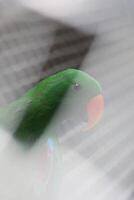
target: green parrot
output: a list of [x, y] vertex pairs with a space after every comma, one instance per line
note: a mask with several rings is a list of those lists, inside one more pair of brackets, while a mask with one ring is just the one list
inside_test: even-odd
[[[40, 187], [35, 187], [38, 191], [38, 193], [42, 192], [47, 191], [48, 199], [55, 199], [55, 195], [57, 195], [59, 188], [62, 170], [61, 160], [60, 153], [57, 137], [60, 131], [65, 135], [65, 131], [62, 125], [69, 122], [69, 127], [73, 120], [76, 125], [84, 121], [86, 122], [87, 126], [85, 130], [93, 128], [97, 123], [100, 119], [102, 115], [104, 107], [104, 101], [103, 97], [101, 93], [101, 88], [98, 82], [93, 78], [86, 73], [82, 71], [74, 69], [69, 69], [59, 72], [45, 79], [40, 82], [32, 89], [19, 99], [11, 103], [7, 106], [0, 108], [0, 127], [5, 130], [10, 134], [12, 134], [13, 139], [17, 142], [17, 144], [25, 149], [30, 149], [36, 142], [38, 147], [43, 148], [43, 156], [46, 151], [46, 155], [45, 163], [41, 162], [40, 166], [44, 166], [48, 165], [49, 171], [45, 173], [44, 167], [41, 176], [45, 178], [46, 182], [48, 182], [46, 191], [43, 180]], [[47, 152], [44, 148], [48, 145]], [[26, 155], [28, 153], [26, 150]]]
[[[59, 129], [59, 125], [63, 121], [74, 119], [79, 122], [79, 120], [86, 120], [89, 129], [93, 127], [98, 122], [102, 115], [104, 107], [104, 102], [103, 97], [101, 93], [101, 88], [97, 81], [86, 73], [82, 71], [74, 69], [69, 69], [59, 72], [51, 76], [37, 84], [34, 88], [29, 91], [22, 97], [18, 100], [12, 103], [7, 106], [0, 109], [0, 126], [5, 129], [12, 133], [14, 138], [18, 141], [29, 146], [33, 145], [42, 135], [51, 123], [52, 119], [56, 116], [54, 122], [51, 129], [51, 133], [47, 133], [48, 135], [50, 134], [55, 138], [55, 134]], [[61, 113], [56, 111], [61, 110]], [[64, 112], [64, 115], [60, 114]]]

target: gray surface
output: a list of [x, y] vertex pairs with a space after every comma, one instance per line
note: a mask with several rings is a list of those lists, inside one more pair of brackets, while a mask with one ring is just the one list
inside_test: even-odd
[[[81, 19], [81, 26], [86, 33], [93, 32], [96, 36], [90, 52], [87, 56], [83, 63], [83, 69], [95, 77], [101, 83], [105, 100], [105, 114], [100, 124], [89, 133], [69, 132], [65, 135], [59, 138], [61, 143], [64, 162], [65, 171], [61, 195], [61, 199], [78, 200], [86, 199], [99, 200], [133, 200], [134, 198], [134, 149], [134, 124], [133, 126], [134, 112], [133, 104], [134, 100], [134, 41], [133, 37], [134, 33], [134, 24], [133, 7], [131, 5], [132, 1], [117, 1], [112, 0], [108, 1], [104, 0], [99, 1], [95, 0], [90, 6], [86, 6], [86, 11], [82, 10], [79, 14], [79, 19]], [[46, 58], [44, 60], [44, 51], [47, 52], [43, 44], [42, 51], [38, 51], [38, 47], [42, 46], [42, 40], [40, 36], [43, 32], [42, 27], [42, 23], [37, 24], [38, 19], [37, 15], [24, 15], [25, 12], [22, 8], [21, 12], [17, 13], [17, 17], [12, 22], [13, 24], [22, 19], [26, 23], [28, 17], [28, 26], [25, 31], [21, 30], [21, 34], [18, 34], [17, 26], [13, 26], [13, 38], [15, 34], [22, 37], [17, 41], [17, 47], [20, 43], [25, 45], [19, 46], [19, 56], [16, 52], [16, 41], [12, 40], [11, 36], [8, 38], [7, 31], [9, 24], [7, 21], [6, 29], [3, 28], [4, 21], [2, 21], [1, 28], [2, 31], [0, 39], [2, 42], [0, 46], [2, 52], [0, 58], [1, 68], [4, 68], [4, 74], [0, 75], [1, 87], [3, 91], [1, 98], [3, 99], [2, 103], [5, 103], [5, 91], [3, 85], [7, 73], [9, 78], [9, 68], [17, 70], [18, 63], [21, 64], [21, 68], [19, 68], [20, 84], [23, 88], [22, 93], [31, 86], [32, 82], [37, 80], [37, 72], [33, 73], [33, 78], [29, 79], [22, 69], [32, 65], [42, 66], [39, 64], [43, 62], [47, 59], [47, 54], [45, 54]], [[71, 22], [68, 17], [68, 22], [80, 27], [78, 21], [75, 17]], [[26, 199], [27, 191], [25, 187], [23, 193], [21, 200]], [[23, 59], [21, 52], [25, 48], [27, 49]], [[24, 32], [28, 30], [25, 40], [23, 37]], [[7, 45], [12, 49], [8, 55]], [[13, 89], [8, 87], [15, 99]], [[9, 190], [10, 184], [8, 185], [9, 194], [14, 192], [14, 190]], [[27, 41], [32, 42], [27, 47]], [[6, 195], [1, 198], [7, 200]], [[13, 197], [9, 196], [9, 200], [13, 199]], [[3, 37], [7, 37], [8, 39], [3, 40]], [[31, 20], [30, 30], [28, 28]], [[9, 67], [5, 69], [6, 64]], [[0, 191], [1, 196], [4, 194]], [[36, 54], [35, 58], [32, 54]], [[34, 34], [37, 30], [37, 35]], [[26, 82], [26, 89], [24, 86]], [[24, 59], [26, 63], [23, 63]], [[39, 77], [41, 76], [39, 71]], [[31, 73], [29, 71], [29, 77]], [[25, 77], [23, 82], [23, 76]]]

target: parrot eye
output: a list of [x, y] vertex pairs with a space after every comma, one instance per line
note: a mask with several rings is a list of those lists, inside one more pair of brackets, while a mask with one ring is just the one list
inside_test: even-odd
[[74, 90], [79, 91], [81, 87], [79, 83], [74, 83], [73, 88]]

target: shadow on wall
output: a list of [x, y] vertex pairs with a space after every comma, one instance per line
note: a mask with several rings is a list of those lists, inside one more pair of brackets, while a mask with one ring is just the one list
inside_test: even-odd
[[79, 68], [83, 67], [81, 65], [87, 53], [90, 49], [91, 45], [95, 38], [95, 35], [87, 35], [84, 33], [71, 27], [60, 24], [54, 34], [54, 41], [51, 47], [50, 48], [48, 59], [43, 68], [43, 72], [42, 78], [44, 77], [43, 75], [50, 74], [52, 74], [58, 71], [60, 71], [67, 68]]

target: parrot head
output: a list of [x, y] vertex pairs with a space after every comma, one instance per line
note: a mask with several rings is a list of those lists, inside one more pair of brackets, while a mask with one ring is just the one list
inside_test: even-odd
[[85, 121], [86, 123], [87, 121], [87, 129], [90, 129], [94, 127], [99, 121], [100, 120], [103, 113], [104, 107], [104, 99], [102, 94], [102, 90], [99, 83], [92, 77], [90, 76], [86, 73], [80, 70], [70, 69], [63, 71], [64, 75], [64, 82], [68, 82], [69, 87], [67, 91], [66, 92], [65, 96], [62, 101], [62, 106], [63, 104], [62, 110], [66, 109], [67, 116], [65, 113], [65, 117], [69, 119], [75, 118], [75, 122], [77, 118]]

